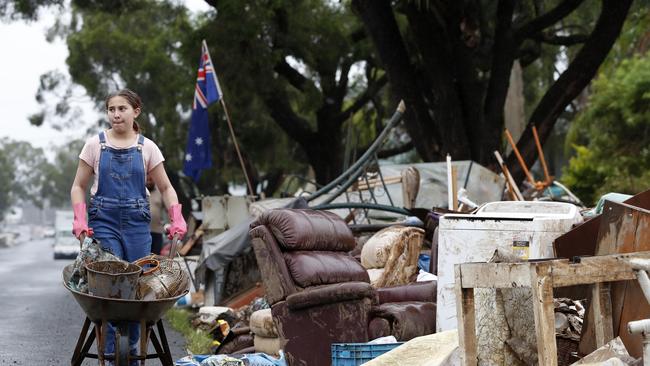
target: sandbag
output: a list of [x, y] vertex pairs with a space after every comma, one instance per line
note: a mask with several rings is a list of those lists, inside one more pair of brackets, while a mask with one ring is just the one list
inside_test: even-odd
[[278, 337], [277, 329], [273, 320], [270, 308], [255, 311], [251, 315], [249, 324], [251, 332], [262, 337], [273, 338]]
[[254, 344], [255, 352], [259, 352], [271, 355], [279, 355], [279, 351], [281, 348], [281, 343], [280, 338], [276, 337], [263, 337], [256, 334], [254, 336]]

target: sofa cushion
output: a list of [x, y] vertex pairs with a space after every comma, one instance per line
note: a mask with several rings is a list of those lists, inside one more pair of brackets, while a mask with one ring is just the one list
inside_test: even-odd
[[369, 278], [365, 269], [352, 257], [348, 253], [338, 252], [306, 251], [296, 251], [294, 252], [284, 252], [283, 254], [288, 270], [296, 285], [300, 287], [306, 287], [345, 282], [354, 281], [365, 282], [369, 282]]
[[374, 307], [371, 312], [371, 318], [378, 317], [386, 319], [391, 325], [391, 333], [399, 341], [407, 341], [413, 338], [429, 334], [435, 333], [436, 329], [436, 304], [429, 302], [397, 302], [395, 303], [387, 303]]
[[429, 302], [436, 303], [437, 281], [424, 281], [422, 282], [417, 282], [406, 285], [378, 288], [377, 291], [379, 304], [394, 302], [403, 302], [412, 301]]
[[335, 214], [330, 212], [305, 209], [276, 209], [265, 212], [250, 226], [267, 225], [284, 250], [302, 250], [351, 251], [355, 246], [355, 241], [351, 231], [344, 221]]
[[312, 287], [288, 296], [286, 301], [289, 309], [296, 310], [317, 306], [347, 301], [358, 300], [366, 298], [373, 301], [375, 295], [374, 290], [370, 284], [365, 282], [348, 282], [342, 283]]

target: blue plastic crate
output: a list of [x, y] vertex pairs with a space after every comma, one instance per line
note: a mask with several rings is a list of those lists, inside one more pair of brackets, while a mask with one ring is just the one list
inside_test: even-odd
[[356, 343], [335, 343], [331, 344], [332, 366], [358, 366], [379, 356], [403, 344], [405, 342], [396, 342], [398, 343], [380, 344]]

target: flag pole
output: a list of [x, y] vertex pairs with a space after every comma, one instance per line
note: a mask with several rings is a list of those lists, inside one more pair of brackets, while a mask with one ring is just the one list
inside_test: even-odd
[[[233, 140], [238, 158], [246, 180], [247, 185], [251, 195], [255, 196], [255, 191], [254, 191], [244, 163], [234, 131], [224, 99], [223, 92], [221, 95], [220, 102], [224, 110], [227, 122], [231, 136]], [[203, 46], [205, 47], [210, 63], [214, 68], [206, 41], [202, 39]], [[222, 92], [217, 80], [216, 72], [215, 70], [214, 78], [217, 90]]]
[[255, 191], [253, 191], [251, 182], [247, 173], [243, 160], [238, 144], [232, 125], [230, 119], [223, 97], [220, 100], [222, 106], [224, 110], [229, 128], [235, 147], [242, 169], [251, 195], [255, 195]]

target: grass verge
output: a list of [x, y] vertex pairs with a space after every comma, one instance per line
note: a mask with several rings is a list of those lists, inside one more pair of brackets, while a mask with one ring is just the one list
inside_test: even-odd
[[212, 343], [212, 338], [208, 333], [201, 330], [194, 329], [191, 324], [189, 319], [190, 317], [190, 312], [184, 309], [172, 308], [166, 312], [165, 316], [167, 320], [174, 329], [182, 334], [186, 340], [186, 348], [193, 354], [211, 354], [210, 348]]

